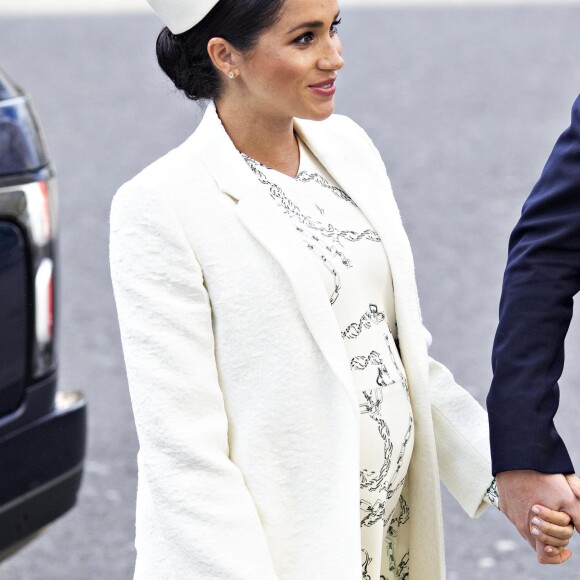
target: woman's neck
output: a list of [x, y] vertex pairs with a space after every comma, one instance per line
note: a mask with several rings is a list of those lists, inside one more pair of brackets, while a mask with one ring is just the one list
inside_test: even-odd
[[237, 149], [260, 163], [292, 177], [297, 174], [300, 160], [299, 149], [294, 131], [292, 118], [275, 119], [228, 101], [217, 101], [216, 106], [221, 121], [226, 131]]

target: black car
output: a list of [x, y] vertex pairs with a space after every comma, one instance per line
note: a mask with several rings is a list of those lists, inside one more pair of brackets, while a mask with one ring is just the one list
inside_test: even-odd
[[57, 360], [55, 354], [55, 328], [57, 256], [55, 251], [57, 224], [55, 178], [37, 119], [28, 96], [0, 70], [0, 560], [16, 550], [37, 532], [71, 508], [75, 503], [82, 476], [86, 433], [86, 406], [82, 393], [57, 391]]

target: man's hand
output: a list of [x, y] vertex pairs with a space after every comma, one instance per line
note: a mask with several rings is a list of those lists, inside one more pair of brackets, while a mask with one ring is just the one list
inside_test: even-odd
[[556, 554], [550, 555], [545, 551], [545, 544], [538, 541], [531, 531], [532, 526], [531, 519], [535, 516], [531, 508], [538, 504], [553, 510], [562, 511], [568, 514], [572, 519], [577, 530], [580, 531], [580, 501], [573, 491], [580, 493], [580, 482], [560, 474], [546, 474], [530, 470], [517, 470], [498, 473], [496, 479], [501, 509], [517, 528], [520, 533], [528, 542], [532, 548], [536, 551], [538, 562], [545, 564], [557, 564], [562, 563], [571, 557], [571, 552], [566, 548], [561, 551], [555, 550]]
[[569, 475], [565, 475], [565, 477], [570, 487], [577, 498], [580, 498], [580, 478], [578, 477], [574, 474], [567, 474]]

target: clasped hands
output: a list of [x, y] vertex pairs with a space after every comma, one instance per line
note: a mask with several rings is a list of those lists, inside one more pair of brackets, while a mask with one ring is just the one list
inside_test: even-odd
[[567, 546], [575, 528], [580, 533], [580, 479], [574, 475], [547, 474], [529, 470], [517, 470], [498, 473], [496, 477], [501, 511], [508, 517], [536, 553], [538, 562], [545, 564], [560, 564], [566, 561], [573, 555]]

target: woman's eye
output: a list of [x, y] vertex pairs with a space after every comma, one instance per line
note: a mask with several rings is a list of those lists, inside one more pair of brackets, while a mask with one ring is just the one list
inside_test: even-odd
[[303, 34], [294, 40], [295, 43], [300, 44], [306, 44], [310, 43], [313, 39], [314, 37], [313, 33], [309, 32], [308, 32], [304, 34]]
[[[315, 34], [312, 32], [308, 32], [303, 34], [298, 37], [292, 42], [303, 45], [311, 43], [315, 39]], [[333, 35], [338, 32], [338, 27], [341, 23], [341, 19], [336, 19], [331, 25], [330, 30], [330, 34]]]
[[338, 27], [343, 19], [340, 18], [338, 19], [332, 23], [330, 30], [331, 33], [334, 34], [338, 32]]

